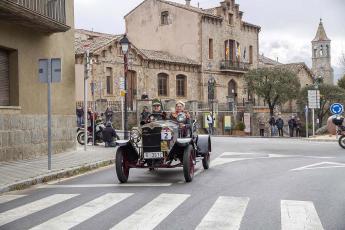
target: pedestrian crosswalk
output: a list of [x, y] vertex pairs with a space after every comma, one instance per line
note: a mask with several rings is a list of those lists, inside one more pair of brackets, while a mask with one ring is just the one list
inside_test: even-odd
[[[177, 194], [163, 193], [155, 196], [151, 199], [124, 218], [115, 222], [110, 217], [107, 229], [125, 230], [138, 229], [144, 230], [155, 229], [160, 229], [159, 225], [168, 218], [175, 215], [182, 216], [186, 215], [191, 216], [191, 214], [197, 211], [192, 208], [190, 213], [186, 213], [186, 208], [180, 207], [189, 203], [193, 203], [193, 196], [190, 194]], [[82, 203], [73, 208], [50, 219], [43, 221], [37, 225], [30, 228], [34, 230], [46, 229], [55, 230], [75, 228], [82, 223], [100, 215], [104, 212], [110, 210], [114, 211], [120, 203], [125, 205], [134, 197], [135, 193], [106, 193]], [[247, 197], [219, 196], [209, 204], [202, 207], [207, 207], [204, 216], [197, 218], [199, 223], [182, 229], [191, 229], [204, 230], [208, 229], [221, 230], [225, 229], [230, 230], [237, 230], [241, 229], [243, 220], [247, 213], [248, 205], [252, 201]], [[280, 204], [281, 230], [301, 229], [320, 230], [324, 229], [313, 202], [309, 201], [285, 200], [281, 200]], [[48, 212], [57, 205], [67, 202], [71, 204], [76, 197], [82, 197], [84, 194], [55, 194], [29, 202], [25, 204], [0, 213], [0, 228], [11, 229], [11, 223], [16, 221], [17, 227], [19, 219], [30, 219], [30, 215], [40, 211], [45, 211], [49, 208]], [[15, 200], [23, 197], [27, 198], [30, 196], [16, 195], [5, 196], [0, 196], [0, 201], [9, 203]]]

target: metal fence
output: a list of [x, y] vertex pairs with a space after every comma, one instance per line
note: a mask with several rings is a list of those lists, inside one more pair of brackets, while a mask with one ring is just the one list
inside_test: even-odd
[[[121, 102], [119, 101], [109, 101], [105, 102], [89, 101], [87, 103], [87, 107], [98, 112], [104, 112], [108, 106], [112, 111], [116, 112], [120, 112], [121, 110]], [[77, 101], [76, 104], [77, 107], [80, 106], [83, 108], [84, 108], [84, 102], [82, 101]]]
[[12, 2], [31, 10], [36, 12], [42, 15], [50, 18], [61, 23], [66, 24], [66, 17], [65, 0], [6, 0]]

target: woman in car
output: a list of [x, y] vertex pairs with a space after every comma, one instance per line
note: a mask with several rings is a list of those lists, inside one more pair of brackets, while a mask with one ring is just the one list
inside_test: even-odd
[[[188, 133], [188, 131], [190, 127], [190, 119], [191, 117], [189, 113], [185, 109], [185, 105], [182, 101], [178, 101], [175, 105], [175, 112], [171, 113], [170, 118], [170, 119], [178, 122], [179, 123], [180, 133], [181, 131], [181, 136], [186, 137]], [[184, 122], [182, 122], [182, 123], [177, 120], [177, 118], [180, 113], [184, 113], [186, 118]]]

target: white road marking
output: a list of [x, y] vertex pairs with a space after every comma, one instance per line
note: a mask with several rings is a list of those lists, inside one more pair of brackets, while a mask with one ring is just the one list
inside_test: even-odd
[[321, 169], [338, 168], [344, 168], [345, 166], [345, 164], [344, 163], [330, 162], [319, 162], [321, 163], [317, 163], [301, 167], [289, 170], [292, 171], [309, 170], [317, 169]]
[[221, 158], [219, 157], [217, 158], [212, 161], [211, 160], [211, 165], [212, 167], [221, 165], [233, 162], [245, 160], [250, 159], [254, 159], [252, 158]]
[[50, 230], [69, 229], [96, 215], [105, 210], [129, 197], [134, 194], [130, 193], [108, 193], [76, 208], [64, 213], [61, 215], [49, 220], [48, 221], [37, 226], [31, 229], [34, 230], [44, 230], [48, 229]]
[[304, 201], [282, 200], [281, 203], [281, 220], [282, 230], [324, 230], [320, 220], [318, 215], [312, 202]]
[[198, 230], [205, 230], [209, 229], [218, 230], [236, 230], [240, 229], [241, 222], [245, 212], [247, 206], [250, 198], [244, 197], [228, 197], [220, 196], [210, 210], [202, 220], [200, 224], [195, 228]]
[[0, 214], [0, 226], [2, 226], [6, 224], [34, 213], [42, 210], [72, 198], [80, 194], [54, 194], [56, 195], [49, 196], [39, 200], [27, 204], [10, 210]]
[[0, 197], [0, 204], [4, 203], [20, 198], [26, 196], [24, 195], [3, 195], [1, 196]]
[[38, 186], [38, 188], [93, 188], [112, 187], [165, 187], [170, 186], [173, 184], [171, 183], [125, 183], [121, 184], [79, 184], [67, 185], [49, 184]]
[[164, 219], [182, 203], [191, 195], [183, 194], [161, 194], [156, 198], [140, 209], [113, 227], [112, 229], [121, 230], [149, 230], [153, 229]]

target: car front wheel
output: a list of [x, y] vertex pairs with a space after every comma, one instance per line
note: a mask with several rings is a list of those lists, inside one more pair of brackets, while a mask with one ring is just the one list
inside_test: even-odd
[[118, 148], [116, 154], [116, 159], [115, 163], [116, 171], [117, 176], [120, 183], [126, 183], [128, 180], [129, 175], [129, 171], [128, 160], [126, 159], [125, 152], [122, 148]]
[[191, 145], [187, 146], [184, 151], [183, 162], [183, 168], [185, 180], [186, 182], [190, 182], [192, 181], [194, 176], [195, 166], [194, 162], [195, 160], [195, 156], [194, 151]]

